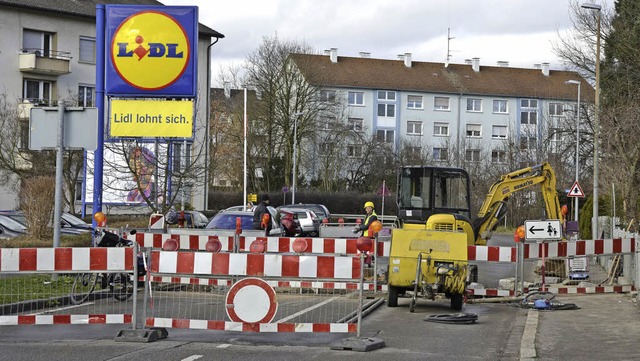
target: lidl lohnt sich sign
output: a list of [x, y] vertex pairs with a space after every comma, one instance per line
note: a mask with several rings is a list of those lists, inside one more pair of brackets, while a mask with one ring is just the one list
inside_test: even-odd
[[189, 6], [151, 6], [107, 5], [106, 10], [106, 88], [107, 95], [126, 96], [195, 97], [197, 82], [197, 46], [198, 20], [197, 7]]

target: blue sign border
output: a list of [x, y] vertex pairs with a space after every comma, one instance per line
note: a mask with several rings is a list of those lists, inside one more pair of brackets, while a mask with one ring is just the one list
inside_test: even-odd
[[[106, 5], [106, 38], [105, 45], [105, 88], [107, 96], [161, 97], [196, 97], [197, 91], [197, 78], [198, 36], [198, 7], [194, 6], [147, 6], [125, 5]], [[111, 59], [111, 43], [116, 30], [129, 17], [140, 12], [149, 10], [163, 13], [175, 19], [185, 29], [190, 46], [190, 58], [182, 76], [169, 86], [158, 90], [143, 90], [130, 85], [119, 76]]]

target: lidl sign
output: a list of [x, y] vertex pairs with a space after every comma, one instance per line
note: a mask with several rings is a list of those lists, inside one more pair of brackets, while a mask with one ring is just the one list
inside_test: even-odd
[[195, 97], [197, 84], [197, 45], [198, 21], [197, 6], [152, 6], [106, 5], [106, 95], [122, 96], [169, 97], [179, 96]]

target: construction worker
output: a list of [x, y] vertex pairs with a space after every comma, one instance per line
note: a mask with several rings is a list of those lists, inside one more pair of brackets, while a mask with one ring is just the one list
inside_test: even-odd
[[270, 199], [268, 194], [263, 194], [261, 197], [261, 202], [253, 210], [254, 214], [253, 221], [252, 225], [254, 230], [265, 230], [265, 236], [269, 236], [271, 229], [271, 215], [267, 207], [269, 204]]
[[363, 236], [370, 237], [374, 237], [374, 233], [369, 231], [369, 227], [371, 223], [378, 220], [377, 215], [374, 210], [374, 203], [368, 200], [364, 205], [364, 207], [366, 214], [364, 222], [358, 225], [353, 229], [353, 233], [357, 233], [361, 231]]

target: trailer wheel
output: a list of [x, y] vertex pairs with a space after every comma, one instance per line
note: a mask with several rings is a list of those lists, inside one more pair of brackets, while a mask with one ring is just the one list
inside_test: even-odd
[[388, 289], [388, 299], [387, 306], [390, 307], [397, 307], [398, 305], [398, 288], [393, 286], [389, 286]]
[[451, 297], [451, 309], [454, 310], [461, 310], [463, 305], [463, 294], [452, 294]]

